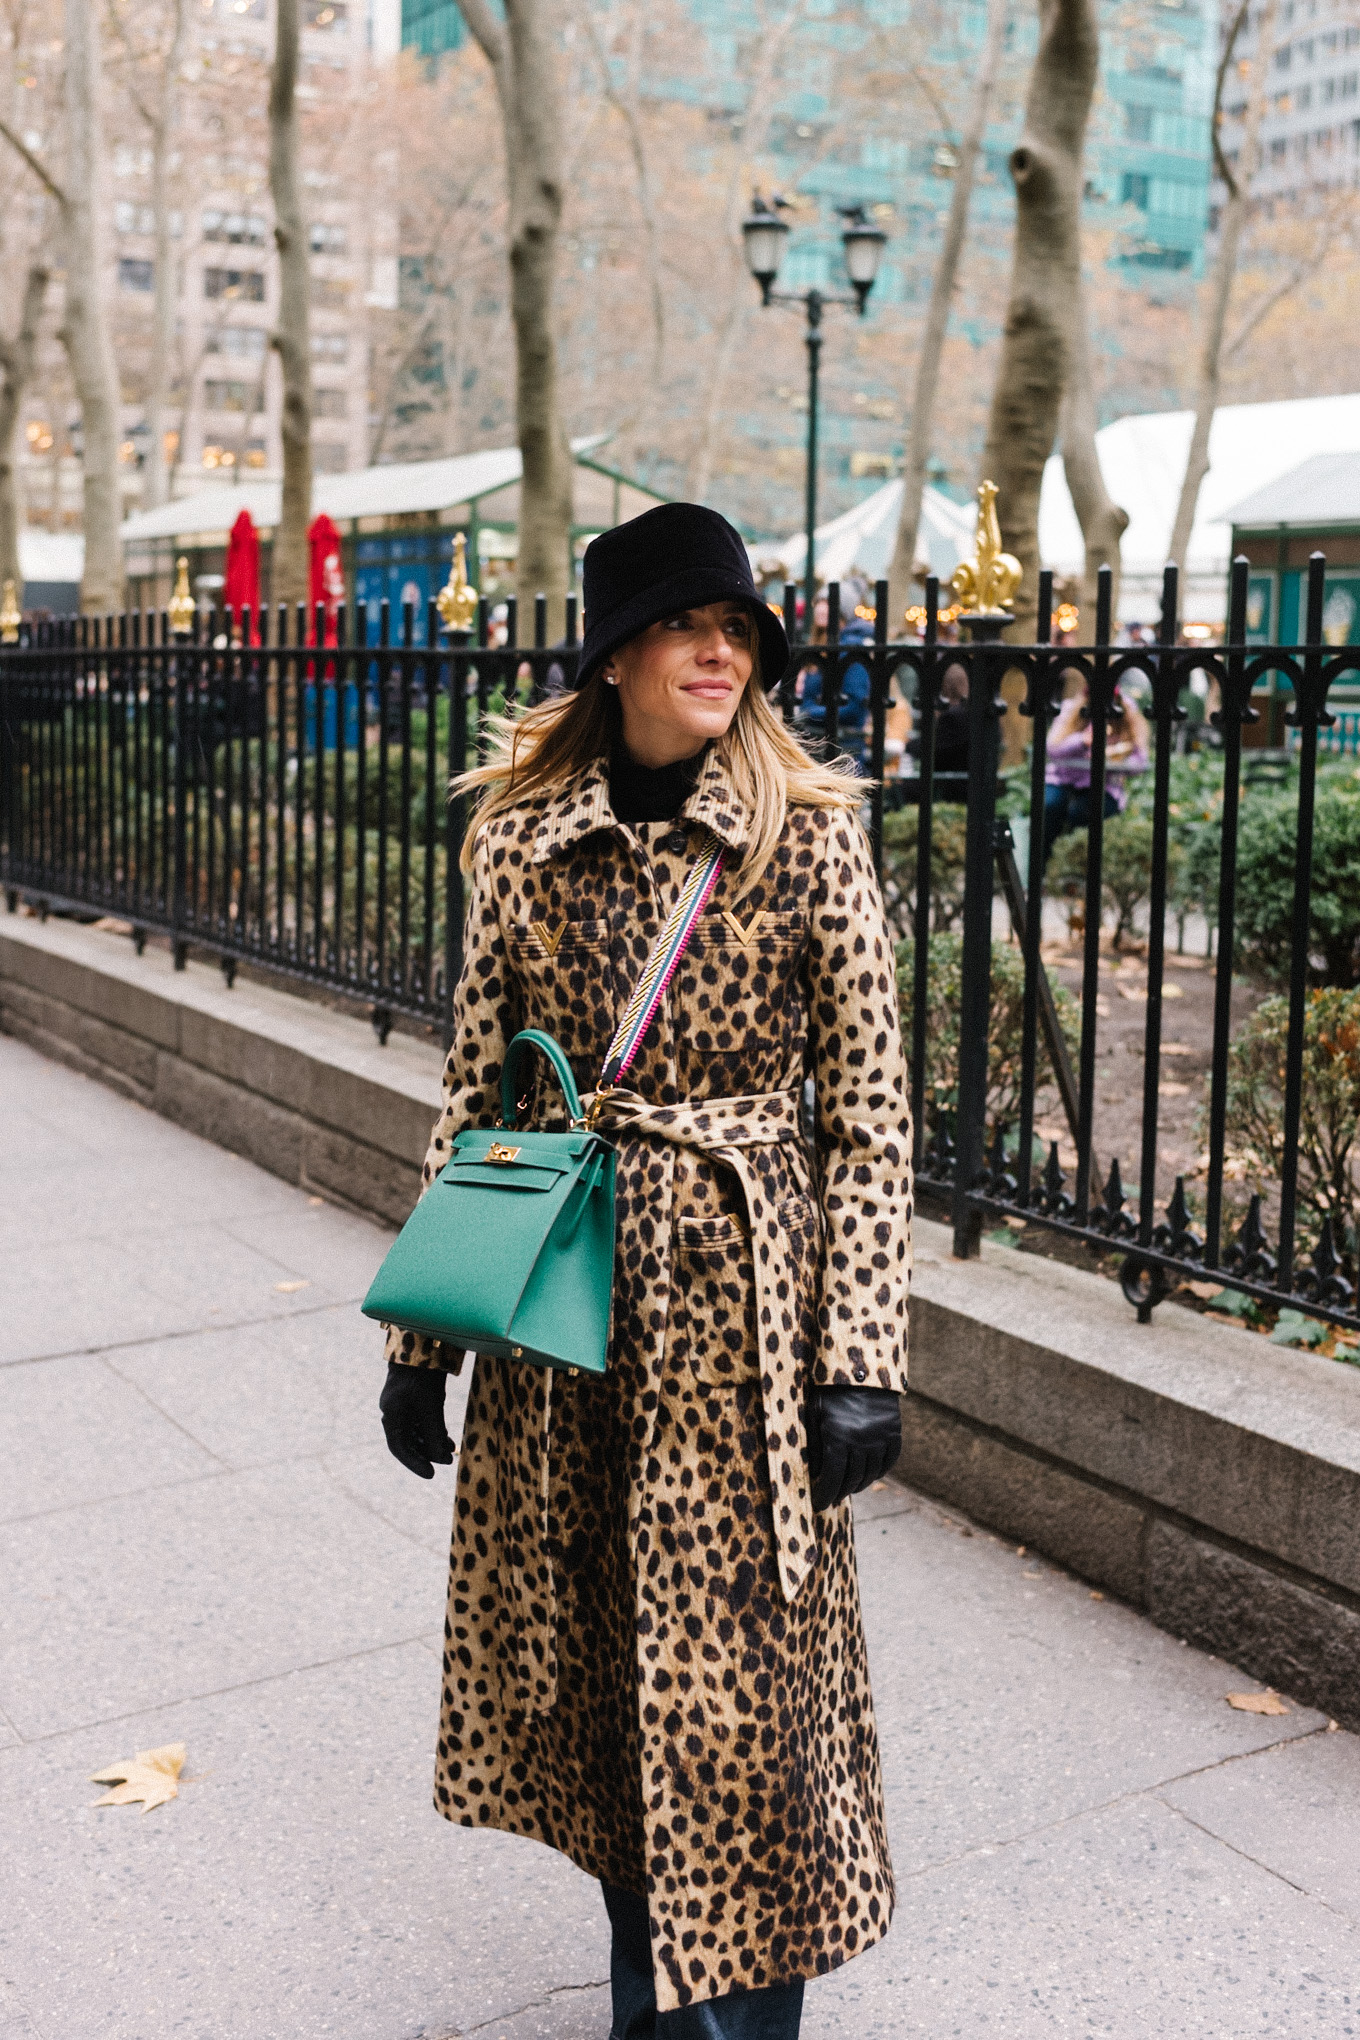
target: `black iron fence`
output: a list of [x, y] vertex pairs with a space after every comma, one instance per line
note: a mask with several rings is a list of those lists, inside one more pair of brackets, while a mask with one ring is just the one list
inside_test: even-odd
[[[1320, 785], [1319, 770], [1355, 774], [1350, 759], [1328, 758], [1331, 690], [1360, 681], [1360, 648], [1329, 647], [1323, 636], [1324, 558], [1312, 559], [1304, 644], [1268, 647], [1246, 643], [1247, 563], [1234, 564], [1227, 643], [1213, 648], [1178, 643], [1176, 570], [1167, 569], [1157, 643], [1114, 645], [1106, 575], [1091, 645], [1051, 643], [1051, 577], [1042, 577], [1035, 645], [1003, 644], [1004, 615], [961, 618], [965, 642], [944, 641], [935, 583], [928, 584], [922, 639], [889, 644], [882, 583], [870, 627], [843, 629], [834, 586], [826, 643], [799, 646], [779, 693], [783, 713], [815, 744], [854, 754], [867, 777], [865, 811], [896, 929], [920, 1183], [952, 1204], [957, 1252], [970, 1253], [988, 1219], [1036, 1226], [1121, 1256], [1122, 1285], [1143, 1318], [1178, 1279], [1207, 1276], [1230, 1291], [1356, 1329], [1360, 1029], [1360, 785]], [[114, 916], [220, 962], [229, 979], [243, 962], [365, 1001], [384, 1040], [396, 1014], [448, 1029], [465, 911], [459, 857], [465, 814], [444, 788], [484, 746], [490, 713], [570, 684], [577, 658], [574, 608], [562, 644], [548, 645], [541, 599], [531, 645], [489, 645], [486, 606], [467, 638], [442, 634], [432, 606], [424, 646], [415, 645], [413, 612], [342, 615], [325, 645], [321, 617], [200, 615], [193, 635], [173, 637], [163, 616], [67, 623], [0, 652], [0, 864], [9, 904]], [[1052, 854], [1050, 726], [1065, 697], [1085, 689], [1079, 757], [1090, 769], [1079, 857]], [[1189, 925], [1213, 982], [1198, 1044], [1163, 1043], [1169, 964]], [[1161, 1136], [1171, 1050], [1202, 1065], [1194, 1167], [1178, 1167]], [[1112, 963], [1134, 968], [1141, 1068], [1110, 1069], [1101, 1042]], [[1286, 750], [1268, 755], [1251, 746], [1253, 692], [1271, 676], [1292, 695]], [[1314, 853], [1318, 816], [1338, 842], [1354, 817], [1354, 880], [1321, 888]], [[1103, 792], [1130, 783], [1127, 703], [1140, 692], [1147, 717], [1146, 769], [1126, 815]], [[1264, 871], [1284, 902], [1269, 940], [1243, 905]], [[1002, 715], [1024, 724], [1026, 763], [1001, 771]], [[1185, 759], [1186, 705], [1207, 700], [1201, 750]], [[1244, 852], [1243, 789], [1264, 823]], [[1078, 932], [1054, 964], [1054, 915]]]

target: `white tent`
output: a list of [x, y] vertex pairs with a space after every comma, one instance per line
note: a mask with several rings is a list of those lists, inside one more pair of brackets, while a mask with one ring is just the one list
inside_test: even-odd
[[[348, 473], [314, 477], [311, 507], [314, 514], [326, 513], [337, 520], [452, 509], [519, 482], [522, 456], [516, 446], [421, 462], [384, 464]], [[121, 527], [124, 542], [161, 538], [185, 539], [228, 531], [242, 508], [248, 509], [258, 529], [270, 531], [279, 523], [282, 484], [279, 480], [215, 483], [160, 506], [133, 514]], [[572, 450], [579, 458], [601, 447], [610, 435], [598, 434], [572, 441]]]
[[[841, 516], [815, 528], [815, 555], [819, 581], [841, 580], [854, 568], [861, 568], [871, 582], [887, 576], [894, 546], [904, 484], [900, 478], [886, 484]], [[958, 505], [936, 488], [925, 488], [917, 540], [917, 566], [939, 574], [942, 584], [947, 582], [959, 560], [971, 552], [977, 512], [971, 505]], [[790, 578], [801, 579], [806, 552], [806, 534], [801, 532], [760, 556], [777, 558]]]
[[[1360, 450], [1360, 394], [1219, 407], [1210, 430], [1209, 469], [1201, 488], [1181, 585], [1181, 616], [1215, 624], [1225, 619], [1233, 507], [1248, 495], [1295, 468], [1312, 454]], [[1161, 586], [1194, 419], [1190, 411], [1129, 415], [1100, 430], [1095, 441], [1107, 490], [1131, 517], [1121, 545], [1121, 569], [1120, 620], [1154, 622], [1160, 614]], [[1039, 533], [1042, 562], [1062, 575], [1079, 576], [1083, 565], [1082, 537], [1058, 455], [1046, 466], [1040, 502]]]

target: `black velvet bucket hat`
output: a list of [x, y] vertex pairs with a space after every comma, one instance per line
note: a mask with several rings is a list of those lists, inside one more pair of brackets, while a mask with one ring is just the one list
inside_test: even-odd
[[768, 690], [782, 678], [790, 656], [785, 628], [757, 590], [740, 533], [718, 513], [699, 504], [665, 503], [598, 536], [586, 549], [583, 565], [585, 629], [576, 685], [583, 686], [614, 652], [654, 624], [682, 610], [730, 599], [742, 602], [754, 615], [759, 640], [761, 680]]

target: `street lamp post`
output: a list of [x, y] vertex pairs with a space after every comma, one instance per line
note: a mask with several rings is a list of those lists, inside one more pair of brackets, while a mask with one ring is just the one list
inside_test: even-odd
[[817, 495], [819, 377], [822, 313], [827, 306], [849, 306], [864, 316], [887, 236], [869, 222], [862, 206], [839, 208], [845, 223], [842, 234], [845, 263], [854, 296], [835, 295], [812, 289], [800, 294], [774, 290], [789, 226], [778, 214], [783, 201], [776, 196], [768, 202], [758, 193], [742, 229], [748, 269], [761, 290], [761, 304], [801, 305], [805, 309], [808, 370], [808, 416], [805, 495], [806, 550], [804, 583], [805, 625], [810, 634], [816, 589], [815, 536]]

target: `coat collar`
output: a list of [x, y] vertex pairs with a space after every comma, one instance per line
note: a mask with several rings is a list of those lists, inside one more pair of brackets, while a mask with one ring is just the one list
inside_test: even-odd
[[[609, 799], [609, 760], [600, 755], [549, 800], [539, 823], [531, 862], [540, 865], [594, 832], [618, 827]], [[708, 828], [729, 850], [737, 851], [748, 841], [749, 822], [734, 789], [730, 774], [714, 747], [706, 752], [698, 783], [680, 811], [679, 818]]]

